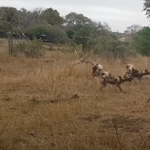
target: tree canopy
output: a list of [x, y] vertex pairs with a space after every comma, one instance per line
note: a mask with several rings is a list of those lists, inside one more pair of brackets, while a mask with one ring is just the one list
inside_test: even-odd
[[[11, 7], [0, 7], [0, 37], [6, 37], [6, 33], [11, 31], [11, 33], [16, 33], [17, 26], [19, 26], [28, 38], [33, 39], [35, 38], [40, 39], [41, 35], [45, 35], [48, 41], [54, 43], [72, 43], [78, 46], [82, 47], [83, 52], [89, 51], [93, 51], [94, 53], [101, 54], [105, 56], [112, 56], [113, 58], [122, 57], [126, 56], [126, 54], [132, 52], [132, 48], [136, 49], [139, 52], [146, 55], [149, 55], [149, 52], [147, 52], [146, 48], [141, 48], [142, 43], [145, 39], [145, 43], [148, 47], [149, 44], [145, 37], [148, 31], [148, 28], [144, 33], [143, 27], [139, 25], [134, 24], [130, 26], [125, 30], [124, 34], [111, 32], [111, 28], [108, 23], [104, 22], [96, 22], [80, 13], [72, 12], [68, 13], [66, 16], [62, 17], [56, 9], [50, 8], [43, 9], [41, 8], [36, 8], [31, 11], [24, 8], [18, 9]], [[120, 39], [121, 37], [126, 38], [126, 34], [131, 37], [134, 36], [134, 46], [132, 47], [131, 42], [121, 41]], [[148, 0], [144, 0], [145, 4], [144, 10], [148, 12], [149, 9]], [[138, 41], [139, 43], [135, 42]]]
[[148, 56], [150, 56], [150, 28], [148, 27], [144, 27], [143, 29], [135, 34], [133, 38], [133, 45], [136, 50], [143, 55]]
[[63, 22], [63, 18], [60, 16], [58, 11], [56, 10], [51, 9], [53, 8], [49, 8], [41, 12], [41, 19], [46, 21], [49, 23], [47, 24], [54, 25], [61, 25]]
[[140, 25], [134, 24], [128, 27], [127, 28], [124, 32], [124, 33], [129, 34], [134, 34], [141, 30], [142, 30], [143, 27]]
[[149, 19], [150, 15], [150, 0], [143, 0], [144, 2], [143, 11], [145, 11], [145, 14]]

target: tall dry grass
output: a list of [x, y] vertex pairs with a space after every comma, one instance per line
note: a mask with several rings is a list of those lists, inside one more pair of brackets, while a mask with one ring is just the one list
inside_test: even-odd
[[[1, 47], [0, 64], [0, 145], [0, 149], [5, 150], [78, 150], [134, 150], [149, 150], [149, 139], [150, 129], [149, 122], [150, 104], [147, 102], [150, 97], [149, 87], [150, 81], [148, 80], [138, 81], [121, 85], [124, 92], [122, 93], [114, 86], [108, 86], [102, 91], [99, 90], [100, 86], [100, 80], [97, 78], [92, 78], [91, 71], [92, 66], [89, 64], [82, 64], [71, 67], [76, 58], [75, 54], [70, 53], [52, 52], [47, 52], [45, 57], [37, 59], [33, 59], [22, 57], [15, 58], [8, 55], [4, 49], [7, 47]], [[148, 58], [139, 56], [134, 59], [128, 59], [125, 63], [118, 59], [114, 62], [108, 62], [102, 58], [95, 56], [90, 56], [89, 59], [94, 62], [101, 63], [106, 71], [107, 70], [116, 75], [118, 74], [122, 75], [126, 71], [125, 66], [126, 63], [133, 63], [137, 68], [142, 70], [149, 67], [150, 62]]]

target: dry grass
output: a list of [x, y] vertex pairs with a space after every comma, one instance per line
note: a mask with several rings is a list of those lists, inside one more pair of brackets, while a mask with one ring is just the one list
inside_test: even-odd
[[[150, 89], [149, 91], [150, 80], [142, 80], [142, 82], [137, 81], [132, 83], [126, 83], [121, 85], [124, 92], [122, 93], [115, 87], [110, 85], [102, 91], [99, 90], [100, 86], [100, 82], [98, 78], [92, 78], [91, 72], [92, 65], [83, 64], [71, 67], [72, 62], [75, 60], [76, 56], [68, 53], [64, 54], [60, 52], [48, 52], [45, 57], [38, 59], [27, 59], [23, 57], [16, 58], [9, 56], [6, 52], [7, 44], [3, 42], [0, 42], [0, 110], [0, 149], [3, 150], [121, 150], [148, 150], [150, 146], [149, 142], [150, 138], [150, 116], [150, 104], [147, 102], [150, 97]], [[150, 59], [139, 56], [124, 63], [119, 60], [109, 63], [102, 59], [91, 56], [90, 59], [100, 63], [104, 66], [105, 70], [109, 70], [114, 74], [124, 74], [125, 70], [125, 63], [133, 63], [137, 68], [142, 70], [149, 67], [150, 63]]]

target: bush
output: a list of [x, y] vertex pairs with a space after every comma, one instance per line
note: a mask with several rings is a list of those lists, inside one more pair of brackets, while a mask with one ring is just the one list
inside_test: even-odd
[[34, 40], [29, 42], [28, 40], [28, 42], [26, 41], [21, 42], [16, 44], [14, 48], [14, 55], [17, 56], [19, 54], [23, 54], [27, 57], [30, 57], [35, 58], [40, 57], [44, 55], [43, 44], [43, 42], [41, 41], [39, 41], [35, 39]]
[[137, 51], [138, 52], [144, 56], [150, 56], [150, 39], [149, 41], [150, 37], [150, 28], [148, 27], [144, 27], [143, 29], [138, 32], [133, 36], [133, 40], [132, 44], [133, 46]]
[[32, 38], [36, 37], [38, 40], [40, 37], [40, 35], [45, 34], [47, 36], [47, 40], [50, 42], [54, 43], [58, 43], [62, 44], [66, 43], [68, 39], [65, 30], [58, 26], [54, 26], [42, 25], [34, 25], [32, 26], [31, 26], [24, 31], [25, 32], [25, 36], [26, 35], [32, 39]]
[[131, 45], [130, 47], [130, 43], [127, 43], [119, 41], [119, 40], [116, 36], [112, 35], [108, 35], [104, 36], [100, 36], [94, 39], [91, 42], [95, 43], [90, 45], [93, 45], [92, 50], [93, 48], [94, 53], [96, 53], [101, 55], [105, 57], [106, 58], [111, 59], [109, 58], [114, 59], [119, 58], [124, 59], [129, 56], [134, 55], [134, 50], [133, 52]]

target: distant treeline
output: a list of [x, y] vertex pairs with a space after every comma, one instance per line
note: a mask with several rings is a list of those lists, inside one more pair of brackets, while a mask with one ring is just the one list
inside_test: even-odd
[[[7, 33], [11, 31], [14, 35], [14, 37], [18, 38], [22, 38], [19, 29], [18, 31], [18, 26], [29, 39], [34, 39], [34, 38], [44, 40], [48, 42], [66, 44], [66, 43], [71, 45], [75, 48], [80, 47], [84, 51], [92, 51], [95, 53], [97, 53], [109, 58], [111, 57], [115, 58], [119, 57], [123, 57], [123, 58], [128, 56], [133, 55], [137, 52], [141, 52], [141, 50], [138, 50], [139, 44], [138, 47], [134, 39], [138, 40], [137, 34], [145, 29], [140, 26], [136, 25], [131, 25], [133, 26], [128, 27], [124, 34], [119, 33], [117, 32], [115, 33], [111, 31], [111, 27], [106, 23], [96, 22], [82, 14], [78, 14], [74, 12], [71, 12], [64, 17], [60, 16], [58, 11], [51, 8], [44, 9], [44, 10], [40, 8], [36, 8], [32, 11], [26, 10], [28, 9], [23, 8], [19, 10], [13, 7], [0, 7], [0, 37], [2, 38], [7, 37]], [[149, 55], [149, 53], [145, 53], [143, 54]], [[136, 37], [132, 37], [136, 34]], [[133, 43], [134, 40], [134, 45]]]

